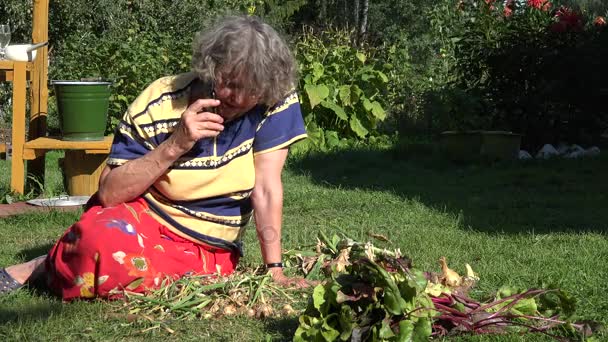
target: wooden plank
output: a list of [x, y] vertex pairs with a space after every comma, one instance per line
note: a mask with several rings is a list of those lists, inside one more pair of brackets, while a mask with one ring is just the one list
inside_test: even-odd
[[14, 62], [13, 98], [13, 102], [12, 149], [13, 150], [11, 164], [11, 189], [16, 192], [23, 194], [25, 189], [25, 164], [23, 158], [23, 153], [25, 138], [26, 98], [26, 62]]
[[49, 0], [34, 0], [33, 9], [33, 30], [32, 35], [34, 43], [43, 42], [48, 39], [48, 20], [49, 4]]
[[113, 136], [105, 136], [104, 140], [96, 141], [65, 141], [55, 137], [40, 137], [25, 143], [25, 148], [28, 149], [51, 150], [55, 149], [74, 150], [98, 150], [103, 151], [108, 154], [113, 140]]
[[[12, 82], [14, 78], [14, 61], [6, 60], [0, 60], [0, 81], [3, 82]], [[28, 71], [30, 71], [33, 67], [33, 63], [31, 62], [27, 62], [26, 69]], [[26, 76], [28, 80], [30, 77], [29, 72]]]
[[[37, 138], [46, 136], [47, 126], [47, 101], [48, 95], [47, 82], [48, 50], [46, 46], [37, 50], [37, 55], [32, 66], [30, 90], [30, 107], [29, 130], [28, 140], [32, 140]], [[38, 43], [48, 41], [48, 20], [49, 0], [34, 0], [32, 36], [32, 43]], [[44, 153], [37, 158], [29, 162], [27, 165], [28, 174], [43, 182], [45, 171], [45, 166]]]
[[[37, 50], [37, 56], [32, 65], [31, 90], [32, 98], [30, 120], [30, 140], [46, 135], [46, 125], [47, 107], [48, 91], [47, 84], [48, 78], [47, 74], [48, 62], [48, 49], [46, 46]], [[33, 30], [32, 37], [33, 43], [40, 43], [48, 40], [48, 20], [49, 0], [34, 0], [33, 17]]]
[[24, 148], [23, 153], [23, 159], [27, 161], [35, 160], [37, 159], [45, 156], [46, 150], [38, 150], [28, 149]]
[[0, 82], [12, 82], [14, 77], [13, 75], [13, 71], [11, 70], [0, 70]]
[[12, 71], [14, 67], [14, 62], [10, 60], [0, 60], [0, 70]]
[[[12, 82], [14, 78], [14, 72], [11, 70], [0, 70], [0, 82]], [[27, 70], [26, 76], [26, 80], [30, 80], [31, 79], [30, 74], [32, 74], [28, 71]]]
[[[49, 149], [36, 149], [24, 148], [23, 155], [23, 159], [29, 161], [37, 159], [44, 156]], [[90, 155], [109, 155], [109, 149], [88, 149], [82, 150], [85, 154]], [[69, 149], [66, 151], [78, 151], [75, 149]]]
[[109, 154], [109, 149], [87, 149], [83, 151], [87, 154]]
[[16, 63], [25, 63], [25, 67], [26, 71], [30, 71], [33, 67], [33, 62], [20, 62], [9, 60], [0, 60], [0, 71], [9, 72], [14, 70]]

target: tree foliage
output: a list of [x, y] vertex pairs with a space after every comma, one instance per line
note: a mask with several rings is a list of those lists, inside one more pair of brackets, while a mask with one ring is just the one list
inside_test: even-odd
[[[539, 27], [516, 20], [507, 21], [498, 14], [508, 1], [472, 0], [285, 0], [53, 0], [50, 5], [49, 35], [50, 45], [50, 79], [72, 79], [98, 77], [114, 81], [110, 118], [120, 116], [130, 101], [151, 81], [161, 76], [189, 70], [191, 41], [195, 33], [220, 15], [230, 13], [246, 13], [263, 17], [285, 34], [297, 49], [301, 75], [300, 88], [309, 124], [330, 133], [332, 142], [348, 139], [364, 139], [377, 136], [381, 127], [432, 133], [451, 127], [484, 126], [511, 118], [513, 129], [523, 129], [521, 123], [530, 122], [512, 105], [527, 97], [524, 108], [529, 112], [597, 112], [586, 92], [572, 101], [564, 87], [548, 88], [542, 84], [561, 84], [542, 75], [562, 75], [563, 85], [574, 76], [580, 84], [592, 85], [579, 76], [592, 74], [604, 45], [599, 35], [570, 35], [559, 42], [545, 32], [535, 32]], [[9, 18], [14, 31], [12, 43], [29, 42], [31, 35], [32, 0], [5, 0], [0, 8], [0, 17]], [[587, 27], [594, 16], [607, 14], [608, 3], [600, 0], [555, 0], [545, 20], [555, 21], [554, 15], [562, 4], [584, 13]], [[346, 85], [357, 85], [371, 103], [377, 102], [385, 112], [388, 124], [380, 125], [380, 119], [365, 101], [354, 103], [344, 102]], [[560, 51], [551, 67], [540, 68], [538, 63], [517, 64], [515, 60], [530, 61], [555, 48]], [[388, 81], [376, 83], [383, 78], [362, 80], [360, 70], [370, 68], [385, 75]], [[9, 86], [3, 84], [0, 93], [3, 113], [10, 113]], [[582, 103], [574, 110], [547, 100], [548, 96], [556, 98], [562, 95], [572, 103]], [[543, 93], [530, 93], [528, 78], [538, 81], [534, 89], [550, 89]], [[575, 61], [585, 52], [584, 63], [574, 63], [576, 68], [564, 66], [563, 61]], [[509, 97], [497, 98], [497, 89], [509, 90]], [[324, 84], [329, 91], [314, 92], [309, 90]], [[328, 53], [319, 53], [305, 44], [313, 44]], [[466, 11], [457, 12], [461, 3], [469, 4]], [[497, 10], [491, 15], [484, 11], [489, 5]], [[357, 59], [357, 52], [366, 55], [365, 63]], [[506, 79], [517, 82], [507, 87]], [[543, 56], [543, 64], [553, 59]], [[527, 74], [517, 73], [523, 66]], [[316, 94], [323, 102], [315, 103]], [[514, 1], [522, 6], [527, 1]], [[319, 77], [319, 65], [324, 68]], [[532, 46], [547, 48], [542, 51]]]

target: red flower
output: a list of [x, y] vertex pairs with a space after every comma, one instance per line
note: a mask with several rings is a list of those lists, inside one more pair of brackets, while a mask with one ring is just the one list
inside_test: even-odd
[[510, 17], [513, 13], [515, 5], [515, 4], [514, 0], [508, 0], [505, 4], [505, 6], [503, 10], [503, 15], [506, 17]]
[[544, 11], [548, 11], [551, 8], [552, 4], [547, 0], [527, 0], [527, 4], [531, 7]]
[[593, 23], [594, 25], [599, 27], [604, 26], [606, 25], [606, 21], [604, 17], [600, 16], [596, 17]]

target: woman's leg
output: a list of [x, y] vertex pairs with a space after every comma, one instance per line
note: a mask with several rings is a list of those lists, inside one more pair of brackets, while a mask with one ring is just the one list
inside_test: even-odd
[[237, 254], [225, 251], [210, 251], [197, 244], [175, 235], [153, 218], [145, 202], [140, 200], [110, 208], [92, 207], [81, 217], [80, 221], [73, 225], [52, 249], [46, 262], [47, 275], [50, 288], [62, 296], [64, 300], [79, 298], [106, 297], [120, 296], [122, 290], [141, 292], [159, 286], [164, 278], [177, 278], [189, 273], [216, 273], [216, 265], [221, 265], [223, 274], [232, 272], [238, 261]]
[[25, 282], [31, 282], [37, 279], [44, 271], [44, 262], [47, 256], [42, 256], [28, 262], [0, 269], [0, 294], [5, 294], [16, 290], [24, 286]]
[[44, 262], [46, 258], [46, 255], [35, 258], [35, 259], [24, 263], [11, 266], [5, 268], [6, 272], [15, 280], [21, 284], [24, 284], [29, 281], [32, 281], [38, 278], [44, 270]]
[[[0, 294], [7, 293], [22, 287], [27, 282], [32, 282], [36, 280], [45, 273], [45, 262], [48, 255], [43, 255], [27, 262], [15, 265], [9, 266], [0, 270]], [[99, 205], [97, 194], [94, 194], [90, 199], [85, 206], [85, 211], [96, 205]]]

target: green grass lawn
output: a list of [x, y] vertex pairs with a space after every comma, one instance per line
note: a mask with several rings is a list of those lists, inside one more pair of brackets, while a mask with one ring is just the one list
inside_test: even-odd
[[[63, 151], [52, 151], [46, 154], [45, 163], [45, 179], [44, 184], [40, 184], [28, 177], [26, 181], [28, 185], [26, 189], [26, 194], [20, 199], [30, 199], [34, 193], [39, 193], [42, 189], [42, 196], [51, 197], [66, 194], [64, 187], [62, 173], [59, 171], [64, 155]], [[0, 154], [0, 203], [6, 203], [6, 197], [7, 195], [11, 196], [10, 191], [10, 162], [6, 162], [4, 154]], [[20, 196], [13, 196], [17, 201]]]
[[[608, 156], [590, 160], [561, 160], [490, 164], [455, 165], [433, 157], [414, 157], [398, 150], [344, 151], [328, 155], [291, 158], [285, 175], [284, 244], [286, 248], [313, 243], [318, 230], [330, 233], [343, 232], [358, 240], [367, 240], [369, 232], [384, 234], [392, 240], [392, 247], [398, 247], [414, 260], [415, 267], [439, 272], [438, 257], [446, 256], [452, 268], [463, 273], [465, 263], [470, 263], [482, 278], [472, 295], [489, 292], [503, 285], [535, 287], [541, 284], [556, 284], [578, 298], [578, 313], [581, 318], [608, 323], [608, 301], [602, 292], [608, 281], [608, 238], [608, 183], [605, 178], [608, 173]], [[231, 341], [290, 340], [297, 326], [297, 317], [263, 320], [236, 318], [204, 321], [168, 322], [175, 334], [159, 329], [141, 331], [151, 326], [143, 322], [130, 322], [122, 318], [117, 304], [97, 301], [65, 304], [40, 290], [26, 289], [0, 299], [0, 340], [161, 340], [165, 339]], [[16, 263], [45, 252], [67, 226], [77, 219], [78, 213], [51, 213], [23, 216], [0, 220], [0, 231], [5, 244], [0, 249], [0, 265]], [[538, 335], [450, 338], [457, 341], [541, 341], [549, 339]], [[257, 265], [261, 259], [252, 228], [247, 235], [245, 265]], [[0, 164], [1, 181], [6, 182], [6, 164]], [[598, 340], [608, 339], [608, 335], [599, 335]], [[54, 192], [61, 191], [58, 186], [52, 185]]]

